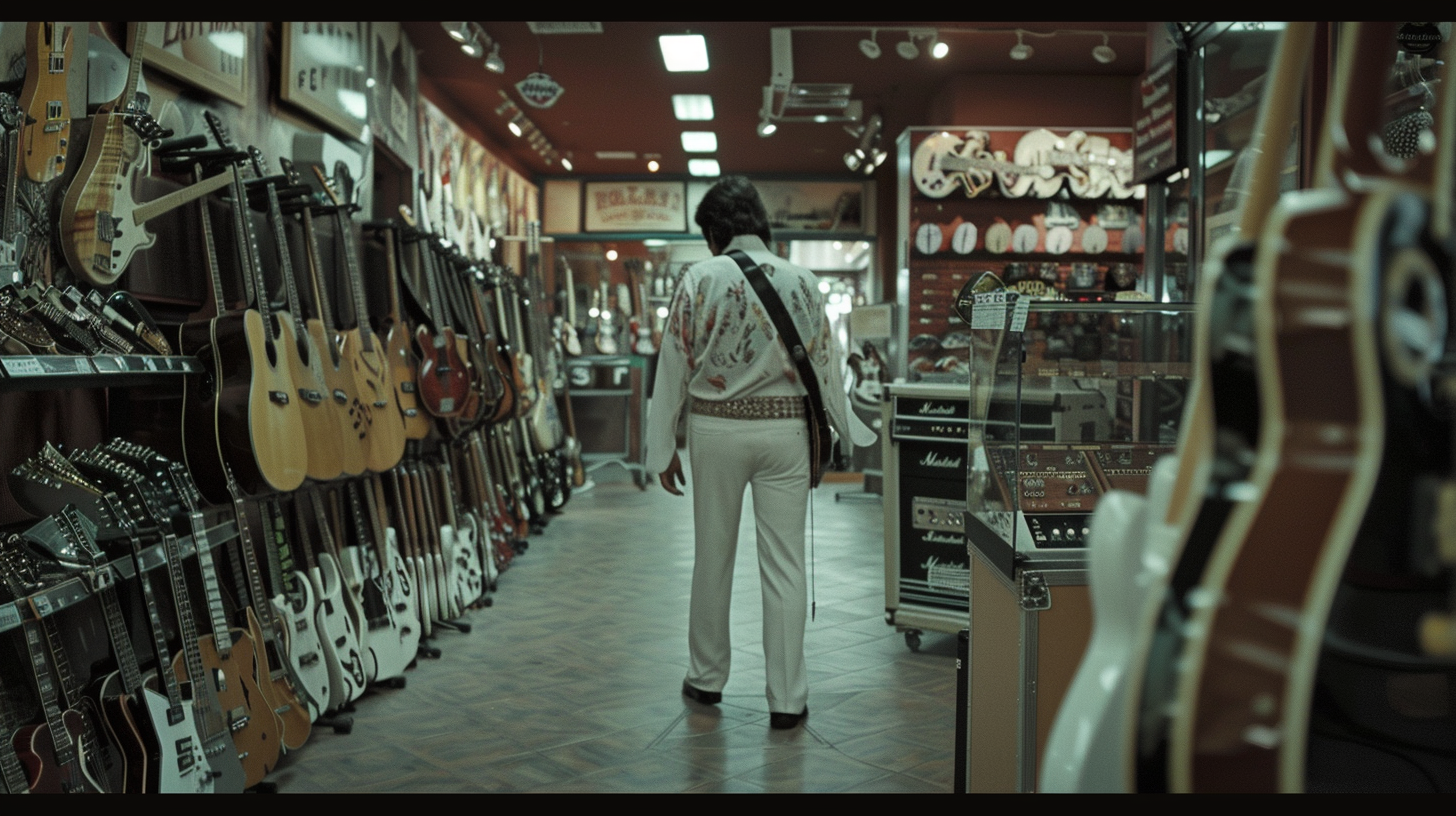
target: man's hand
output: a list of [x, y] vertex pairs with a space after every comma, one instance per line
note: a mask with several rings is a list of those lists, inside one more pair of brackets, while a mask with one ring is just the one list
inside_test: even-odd
[[667, 467], [659, 473], [659, 481], [663, 488], [671, 494], [679, 496], [684, 495], [678, 485], [686, 486], [686, 480], [683, 471], [681, 462], [678, 454], [674, 453], [671, 461]]

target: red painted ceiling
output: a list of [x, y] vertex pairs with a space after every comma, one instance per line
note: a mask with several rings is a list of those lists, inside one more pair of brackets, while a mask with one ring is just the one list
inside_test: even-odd
[[[438, 22], [406, 22], [405, 28], [418, 53], [422, 80], [513, 158], [521, 169], [539, 176], [567, 175], [559, 164], [547, 165], [523, 140], [513, 136], [496, 112], [504, 89], [560, 153], [572, 157], [576, 175], [645, 174], [646, 154], [659, 154], [662, 174], [686, 174], [689, 155], [681, 147], [680, 132], [689, 129], [712, 129], [718, 136], [717, 158], [724, 173], [849, 175], [841, 157], [857, 143], [841, 124], [785, 123], [769, 138], [756, 135], [763, 86], [771, 84], [770, 28], [791, 26], [794, 82], [853, 83], [852, 97], [863, 101], [865, 117], [878, 112], [884, 119], [884, 146], [893, 151], [894, 139], [906, 126], [943, 123], [926, 121], [934, 98], [950, 79], [989, 75], [1076, 75], [1133, 76], [1144, 72], [1147, 23], [978, 22], [607, 22], [601, 34], [533, 34], [525, 22], [480, 22], [484, 31], [501, 45], [505, 74], [486, 72], [482, 58], [467, 57]], [[702, 73], [668, 73], [664, 67], [656, 38], [672, 33], [702, 33], [706, 37], [711, 69]], [[908, 27], [940, 29], [952, 52], [936, 61], [924, 53], [911, 62], [894, 51]], [[565, 88], [554, 107], [540, 110], [522, 102], [514, 83], [541, 69]], [[705, 123], [678, 122], [674, 117], [670, 98], [673, 93], [704, 93], [712, 95], [716, 119]], [[1036, 52], [1023, 62], [1010, 59], [1016, 28], [1042, 33], [1064, 30], [1053, 37], [1023, 37]], [[1107, 65], [1094, 60], [1091, 50], [1103, 41], [1096, 31], [1107, 31], [1117, 58]], [[874, 29], [883, 54], [876, 60], [866, 59], [857, 46]], [[596, 151], [630, 151], [644, 158], [629, 161], [597, 159]]]

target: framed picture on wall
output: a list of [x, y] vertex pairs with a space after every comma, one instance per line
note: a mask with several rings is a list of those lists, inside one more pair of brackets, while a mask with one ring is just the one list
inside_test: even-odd
[[753, 180], [753, 184], [758, 190], [767, 210], [771, 227], [775, 230], [841, 233], [859, 233], [863, 230], [862, 215], [864, 196], [864, 182], [810, 181]]
[[[142, 57], [144, 64], [154, 67], [182, 82], [240, 105], [247, 103], [248, 59], [258, 22], [148, 22]], [[135, 23], [129, 25], [128, 39], [132, 42], [137, 28]]]
[[363, 22], [286, 22], [282, 24], [282, 66], [280, 78], [280, 97], [351, 139], [360, 139], [369, 120], [369, 98], [367, 84], [367, 47]]
[[400, 22], [368, 22], [370, 75], [375, 81], [370, 91], [370, 124], [375, 137], [402, 158], [414, 156], [419, 151], [416, 137], [417, 55]]

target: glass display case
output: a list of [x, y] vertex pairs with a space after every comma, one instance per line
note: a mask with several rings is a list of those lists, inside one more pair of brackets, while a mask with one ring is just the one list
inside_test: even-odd
[[1154, 461], [1173, 451], [1192, 368], [1192, 305], [1142, 302], [1082, 303], [1032, 301], [1004, 289], [962, 298], [978, 355], [972, 359], [971, 420], [968, 431], [966, 530], [969, 544], [1009, 580], [1022, 568], [1081, 567], [1089, 521], [1100, 497], [1113, 488], [1142, 492]]

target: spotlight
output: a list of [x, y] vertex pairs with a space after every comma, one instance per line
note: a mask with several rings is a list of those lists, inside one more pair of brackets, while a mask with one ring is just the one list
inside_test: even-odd
[[861, 166], [861, 159], [853, 150], [844, 154], [843, 160], [849, 170], [854, 171], [858, 170]]
[[936, 38], [931, 48], [931, 56], [936, 59], [942, 59], [949, 54], [949, 48], [947, 43]]
[[1102, 44], [1093, 48], [1092, 54], [1094, 58], [1098, 63], [1107, 64], [1112, 63], [1116, 58], [1116, 53], [1108, 44], [1108, 35], [1104, 32]]
[[919, 55], [919, 49], [914, 42], [914, 34], [907, 34], [907, 40], [896, 45], [896, 52], [903, 58], [907, 60], [915, 60]]
[[561, 165], [566, 171], [570, 172], [574, 170], [573, 165], [569, 157], [562, 157], [560, 160]]
[[658, 161], [654, 160], [648, 160], [647, 167], [650, 172], [656, 172], [660, 169], [660, 165]]
[[867, 39], [862, 39], [858, 44], [861, 51], [868, 59], [878, 59], [881, 54], [881, 49], [876, 40], [877, 35], [877, 31], [872, 29], [871, 37]]
[[472, 31], [470, 36], [460, 44], [460, 48], [467, 56], [476, 57], [480, 55], [483, 50], [478, 39]]
[[508, 127], [515, 136], [519, 137], [523, 135], [523, 126], [524, 114], [518, 113], [508, 122]]
[[441, 23], [446, 30], [450, 37], [458, 42], [465, 42], [469, 37], [470, 28], [468, 22], [458, 22], [454, 23], [446, 22]]
[[1011, 48], [1010, 55], [1013, 60], [1022, 61], [1031, 57], [1034, 52], [1033, 48], [1023, 42], [1023, 31], [1017, 30], [1017, 44]]
[[777, 129], [777, 125], [766, 117], [763, 117], [757, 127], [757, 132], [760, 137], [766, 137], [772, 135]]
[[500, 44], [497, 42], [493, 43], [490, 55], [485, 60], [484, 65], [487, 70], [496, 73], [503, 73], [505, 69], [504, 62], [500, 55]]

